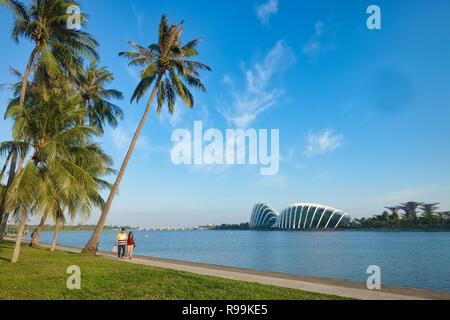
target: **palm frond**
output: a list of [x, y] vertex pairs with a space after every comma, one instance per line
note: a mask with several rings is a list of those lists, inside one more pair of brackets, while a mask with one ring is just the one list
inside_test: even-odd
[[2, 5], [10, 9], [16, 17], [20, 18], [25, 20], [29, 18], [27, 14], [26, 6], [22, 3], [20, 1], [14, 0], [0, 0], [0, 5]]
[[183, 32], [183, 21], [169, 25], [168, 20], [166, 15], [162, 15], [158, 31], [158, 43], [150, 45], [146, 48], [128, 40], [128, 42], [136, 51], [118, 53], [130, 60], [129, 65], [142, 65], [145, 67], [141, 73], [141, 80], [131, 97], [131, 101], [138, 100], [148, 91], [150, 86], [157, 77], [161, 80], [155, 84], [157, 92], [157, 116], [161, 114], [163, 105], [167, 102], [169, 113], [173, 113], [177, 94], [189, 108], [194, 107], [194, 97], [187, 87], [188, 86], [196, 88], [205, 92], [206, 88], [200, 78], [199, 70], [204, 70], [211, 71], [210, 67], [203, 63], [196, 61], [189, 60], [189, 58], [198, 55], [197, 47], [203, 39], [199, 38], [190, 41], [183, 45], [181, 43], [181, 36]]
[[131, 98], [130, 102], [133, 102], [136, 98], [137, 103], [139, 103], [139, 101], [142, 97], [147, 91], [156, 78], [156, 74], [151, 75], [153, 76], [142, 78], [140, 82], [136, 88]]

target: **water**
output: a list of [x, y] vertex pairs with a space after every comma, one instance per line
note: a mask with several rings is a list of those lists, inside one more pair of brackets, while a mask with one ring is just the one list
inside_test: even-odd
[[[365, 271], [369, 265], [378, 265], [381, 269], [381, 280], [383, 284], [420, 288], [450, 292], [450, 232], [378, 232], [348, 231], [326, 232], [246, 231], [135, 231], [137, 248], [134, 254], [156, 257], [253, 269], [366, 282], [368, 275]], [[63, 232], [59, 234], [57, 242], [64, 245], [83, 247], [93, 232]], [[99, 245], [99, 250], [112, 251], [117, 232], [106, 231], [102, 233]], [[44, 232], [41, 236], [41, 242], [51, 242], [53, 233]]]

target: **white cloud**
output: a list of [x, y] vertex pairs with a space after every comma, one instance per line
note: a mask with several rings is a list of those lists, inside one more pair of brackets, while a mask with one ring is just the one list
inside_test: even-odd
[[315, 23], [315, 32], [310, 38], [306, 44], [302, 47], [302, 53], [311, 56], [309, 57], [317, 58], [321, 54], [325, 53], [333, 49], [334, 47], [333, 43], [324, 44], [324, 37], [326, 33], [325, 24], [320, 20]]
[[254, 64], [251, 69], [247, 70], [243, 68], [245, 79], [245, 90], [237, 90], [233, 88], [231, 79], [226, 75], [223, 80], [232, 87], [231, 93], [232, 101], [231, 107], [225, 108], [220, 108], [219, 111], [225, 118], [229, 124], [239, 128], [247, 128], [250, 123], [256, 119], [258, 115], [274, 105], [278, 98], [282, 95], [283, 91], [277, 88], [271, 89], [273, 85], [271, 81], [275, 73], [279, 73], [295, 61], [295, 55], [290, 47], [287, 46], [284, 41], [280, 40], [276, 44], [268, 53], [262, 62]]
[[295, 143], [294, 145], [289, 148], [287, 152], [283, 155], [280, 155], [280, 161], [282, 161], [291, 165], [296, 169], [303, 169], [306, 167], [303, 163], [299, 161], [299, 157], [297, 154], [297, 147]]
[[175, 103], [174, 110], [173, 114], [170, 114], [166, 103], [163, 105], [160, 117], [159, 116], [160, 121], [164, 122], [165, 121], [169, 123], [172, 128], [178, 127], [182, 123], [192, 123], [193, 116], [197, 120], [201, 120], [205, 127], [210, 121], [209, 116], [209, 112], [208, 108], [204, 105], [195, 105], [193, 110], [186, 106], [182, 100], [177, 99]]
[[182, 102], [178, 99], [177, 99], [174, 106], [174, 110], [173, 114], [170, 114], [168, 110], [167, 103], [164, 103], [159, 119], [162, 121], [167, 121], [172, 127], [176, 127], [186, 116], [186, 112], [189, 111], [187, 106]]
[[[111, 134], [113, 143], [117, 150], [124, 154], [126, 153], [128, 149], [132, 139], [134, 132], [128, 132], [121, 128], [123, 127], [119, 127], [113, 130]], [[158, 149], [154, 147], [150, 147], [150, 140], [146, 136], [141, 134], [138, 139], [136, 144], [136, 148], [143, 150], [149, 151], [150, 150], [154, 151]]]
[[121, 127], [119, 127], [112, 131], [112, 140], [114, 145], [117, 149], [121, 151], [125, 150], [125, 149], [130, 142], [129, 137], [126, 135]]
[[130, 66], [126, 63], [125, 62], [124, 67], [125, 67], [127, 72], [130, 77], [131, 78], [138, 83], [141, 81], [140, 72], [135, 66]]
[[227, 84], [231, 84], [232, 83], [231, 79], [228, 75], [224, 75], [226, 76], [223, 76], [222, 81]]
[[317, 134], [309, 134], [307, 140], [308, 140], [308, 144], [306, 148], [306, 155], [310, 156], [332, 152], [341, 146], [342, 146], [344, 138], [342, 134], [335, 134], [333, 130], [326, 130], [321, 133]]
[[135, 15], [136, 21], [137, 24], [140, 32], [141, 32], [143, 28], [144, 18], [144, 14], [139, 12], [133, 3], [132, 6], [133, 14]]
[[278, 10], [278, 0], [268, 0], [268, 2], [256, 6], [255, 8], [257, 16], [261, 23], [266, 24], [269, 22], [270, 16], [276, 14]]

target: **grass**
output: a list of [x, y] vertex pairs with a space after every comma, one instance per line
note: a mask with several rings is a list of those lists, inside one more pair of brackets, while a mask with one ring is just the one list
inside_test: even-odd
[[[10, 263], [13, 246], [12, 242], [5, 242], [0, 245], [0, 300], [10, 299], [33, 300], [53, 300], [78, 299], [101, 300], [133, 299], [166, 300], [241, 300], [245, 299], [260, 300], [326, 300], [345, 299], [340, 297], [315, 293], [293, 289], [232, 280], [149, 266], [134, 264], [87, 255], [77, 254], [59, 251], [52, 252], [44, 248], [33, 248], [23, 245], [21, 249], [19, 261], [15, 264]], [[69, 275], [66, 271], [69, 265], [78, 265], [81, 270], [81, 290], [70, 290], [66, 288], [66, 282]]]

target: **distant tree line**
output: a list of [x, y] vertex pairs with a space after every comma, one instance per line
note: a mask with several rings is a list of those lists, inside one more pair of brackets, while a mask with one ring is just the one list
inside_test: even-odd
[[387, 229], [450, 229], [450, 212], [441, 212], [437, 213], [429, 212], [424, 212], [418, 216], [414, 215], [400, 215], [397, 213], [393, 213], [389, 214], [386, 210], [382, 214], [367, 218], [360, 218], [356, 223], [352, 223], [352, 228]]
[[250, 229], [249, 224], [250, 223], [241, 223], [239, 224], [223, 224], [215, 226], [214, 225], [214, 230], [246, 230]]

